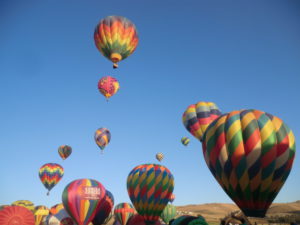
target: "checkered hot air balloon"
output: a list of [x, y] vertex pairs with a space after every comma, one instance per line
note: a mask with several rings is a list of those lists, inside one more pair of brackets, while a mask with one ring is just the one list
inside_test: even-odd
[[59, 154], [62, 159], [64, 160], [70, 156], [72, 152], [72, 150], [71, 146], [65, 145], [61, 145], [60, 147], [59, 145], [58, 152]]
[[115, 206], [114, 210], [114, 214], [116, 218], [116, 220], [120, 222], [121, 225], [126, 225], [129, 219], [134, 215], [135, 211], [135, 210], [131, 204], [129, 203], [119, 203], [119, 204]]
[[64, 170], [62, 166], [58, 164], [54, 163], [47, 163], [42, 166], [39, 171], [39, 176], [41, 181], [48, 191], [47, 195], [49, 195], [50, 190], [60, 181], [64, 174]]
[[138, 213], [143, 216], [147, 224], [151, 224], [158, 220], [162, 212], [167, 204], [172, 193], [174, 188], [174, 178], [169, 169], [161, 165], [153, 164], [144, 164], [135, 167], [129, 174], [127, 180], [127, 188], [130, 199]]
[[99, 22], [95, 29], [94, 35], [94, 39], [96, 46], [101, 53], [108, 59], [114, 63], [112, 68], [116, 68], [118, 67], [117, 63], [122, 60], [126, 58], [133, 53], [137, 46], [139, 40], [136, 28], [134, 24], [128, 19], [124, 17], [120, 16], [107, 16]]
[[107, 146], [110, 141], [111, 137], [110, 131], [106, 128], [100, 128], [96, 130], [94, 138], [96, 143], [100, 148], [101, 149], [101, 153], [103, 153], [104, 148]]
[[105, 96], [107, 100], [112, 96], [116, 94], [120, 87], [119, 83], [117, 79], [110, 76], [105, 76], [100, 79], [98, 83], [98, 88], [101, 94]]

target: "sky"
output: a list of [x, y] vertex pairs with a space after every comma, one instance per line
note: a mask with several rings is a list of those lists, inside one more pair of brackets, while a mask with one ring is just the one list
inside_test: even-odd
[[[182, 123], [182, 114], [189, 105], [202, 101], [214, 101], [223, 113], [241, 109], [259, 109], [280, 117], [293, 130], [297, 143], [300, 133], [299, 108], [300, 62], [300, 2], [295, 0], [278, 0], [226, 1], [219, 0], [179, 1], [162, 0], [144, 1], [139, 0], [121, 1], [81, 1], [77, 0], [51, 1], [19, 1], [1, 0], [0, 5], [0, 152], [0, 205], [23, 199], [30, 200], [36, 205], [45, 205], [49, 207], [60, 202], [63, 188], [74, 179], [89, 178], [98, 180], [114, 195], [115, 203], [130, 202], [126, 186], [127, 175], [135, 166], [145, 163], [156, 163], [155, 154], [161, 151], [165, 157], [161, 164], [170, 169], [175, 179], [175, 205], [183, 205], [222, 202], [233, 203], [216, 181], [207, 167], [203, 157], [201, 143], [186, 130]], [[101, 19], [110, 15], [119, 15], [127, 17], [136, 25], [139, 35], [139, 43], [135, 52], [120, 64], [117, 70], [112, 70], [112, 63], [101, 55], [95, 46], [93, 38], [94, 28]], [[274, 202], [289, 202], [300, 200], [300, 171], [299, 158], [297, 150], [292, 172]], [[50, 196], [46, 196], [46, 190], [39, 179], [38, 172], [41, 166], [49, 162], [62, 164], [65, 171], [63, 178], [51, 191]], [[118, 78], [121, 87], [118, 93], [107, 102], [97, 89], [98, 80], [107, 74]], [[111, 141], [102, 154], [94, 141], [94, 131], [102, 126], [108, 128], [112, 134]], [[63, 143], [72, 146], [73, 154], [64, 161], [59, 157], [57, 150]], [[180, 140], [184, 135], [192, 139], [188, 147], [183, 146]]]

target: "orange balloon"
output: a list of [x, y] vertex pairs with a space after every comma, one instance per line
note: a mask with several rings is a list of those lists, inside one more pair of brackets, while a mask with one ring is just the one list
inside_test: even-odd
[[3, 225], [35, 225], [35, 221], [33, 213], [29, 210], [24, 207], [20, 206], [9, 206], [0, 211], [0, 224]]

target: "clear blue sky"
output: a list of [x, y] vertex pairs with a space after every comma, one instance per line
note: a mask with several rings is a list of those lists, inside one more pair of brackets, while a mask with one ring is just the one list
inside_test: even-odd
[[[246, 108], [253, 108], [269, 112], [283, 119], [294, 132], [297, 142], [300, 132], [299, 108], [300, 98], [300, 2], [296, 0], [208, 1], [177, 1], [163, 0], [143, 1], [139, 0], [127, 1], [20, 1], [1, 0], [0, 5], [0, 99], [1, 106], [0, 147], [0, 204], [9, 204], [15, 200], [26, 199], [49, 207], [61, 201], [61, 194], [65, 186], [76, 178], [92, 178], [98, 180], [113, 193], [116, 202], [130, 202], [126, 187], [127, 175], [134, 166], [144, 163], [156, 163], [155, 154], [162, 151], [165, 156], [163, 164], [171, 170], [175, 178], [175, 205], [197, 204], [212, 202], [231, 202], [209, 171], [203, 158], [201, 144], [186, 131], [181, 121], [181, 116], [187, 106], [202, 100], [215, 102], [223, 112]], [[119, 64], [119, 69], [113, 71], [111, 63], [100, 54], [94, 45], [93, 32], [99, 20], [109, 15], [122, 15], [133, 21], [138, 29], [140, 41], [135, 53]], [[60, 163], [65, 169], [64, 177], [51, 192], [50, 196], [46, 196], [46, 190], [38, 178], [39, 167], [48, 162]], [[274, 202], [288, 202], [300, 199], [300, 170], [298, 153], [296, 153], [293, 169], [285, 185]], [[97, 82], [103, 75], [112, 75], [120, 81], [121, 90], [107, 102], [97, 89]], [[95, 130], [101, 127], [107, 127], [113, 135], [102, 156], [93, 138]], [[63, 162], [57, 152], [58, 145], [67, 144], [73, 146], [73, 154]], [[191, 138], [191, 144], [186, 148], [179, 141], [183, 135]]]

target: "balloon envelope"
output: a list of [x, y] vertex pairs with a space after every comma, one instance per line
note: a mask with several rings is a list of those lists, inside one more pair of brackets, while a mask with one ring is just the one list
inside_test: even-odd
[[49, 210], [46, 206], [38, 205], [40, 206], [36, 206], [34, 210], [35, 225], [40, 225], [44, 219], [45, 219], [48, 214], [49, 216]]
[[121, 224], [122, 225], [126, 225], [129, 219], [134, 215], [135, 211], [135, 210], [131, 204], [129, 203], [120, 203], [114, 207], [114, 213], [116, 220], [120, 222]]
[[181, 216], [177, 218], [170, 223], [172, 225], [208, 225], [208, 224], [205, 219], [201, 216], [196, 217], [194, 216], [184, 215], [182, 216]]
[[24, 207], [20, 206], [9, 206], [0, 211], [0, 224], [3, 225], [34, 225], [35, 223], [34, 216], [32, 212]]
[[19, 200], [15, 201], [10, 205], [15, 206], [21, 206], [26, 208], [33, 212], [34, 212], [35, 206], [34, 208], [34, 203], [28, 200]]
[[93, 225], [97, 225], [106, 224], [105, 222], [107, 222], [106, 220], [110, 217], [112, 216], [111, 213], [112, 210], [114, 205], [114, 198], [111, 192], [107, 190], [106, 189], [106, 194], [103, 201], [98, 208], [94, 218], [92, 221], [93, 223]]
[[185, 146], [187, 146], [189, 144], [190, 140], [188, 137], [182, 137], [181, 139], [181, 143]]
[[119, 83], [117, 79], [110, 76], [105, 76], [100, 79], [98, 83], [98, 88], [101, 94], [105, 96], [107, 99], [116, 94], [120, 87]]
[[62, 159], [64, 160], [70, 156], [72, 152], [72, 150], [71, 146], [65, 145], [61, 145], [60, 147], [59, 145], [58, 152], [59, 154]]
[[[136, 214], [132, 216], [128, 221], [127, 225], [147, 225], [146, 221], [144, 220], [143, 216], [139, 215], [140, 214]], [[161, 225], [160, 221], [158, 220], [153, 223], [151, 224], [154, 225]]]
[[160, 163], [162, 161], [164, 157], [163, 153], [158, 153], [156, 154], [156, 158]]
[[96, 143], [100, 148], [102, 151], [107, 146], [110, 141], [111, 137], [110, 131], [106, 128], [100, 128], [96, 130], [94, 138]]
[[168, 204], [164, 209], [161, 215], [160, 216], [163, 221], [168, 224], [172, 219], [174, 219], [177, 213], [176, 212], [176, 207], [174, 205]]
[[[50, 212], [50, 214], [45, 218], [46, 225], [76, 225], [75, 221], [73, 220], [64, 208], [63, 204], [61, 203], [59, 204], [57, 204], [51, 207]], [[65, 224], [62, 223], [64, 222]]]
[[39, 176], [41, 181], [48, 191], [48, 195], [49, 193], [49, 192], [61, 179], [63, 177], [64, 171], [63, 167], [61, 165], [54, 163], [47, 163], [42, 166], [39, 171]]

